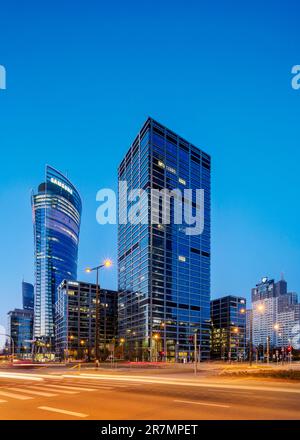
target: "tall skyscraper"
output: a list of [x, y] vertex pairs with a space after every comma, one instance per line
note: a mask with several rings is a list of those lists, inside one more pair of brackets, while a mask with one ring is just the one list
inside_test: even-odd
[[[197, 333], [197, 348], [200, 348], [202, 360], [209, 356], [210, 346], [210, 168], [211, 164], [210, 156], [162, 125], [152, 119], [148, 118], [120, 165], [118, 170], [119, 186], [119, 209], [118, 244], [119, 298], [119, 337], [125, 340], [125, 351], [130, 359], [149, 359], [188, 360], [194, 357], [194, 334]], [[163, 209], [160, 201], [152, 194], [151, 189], [162, 190], [165, 188], [170, 191], [178, 188], [182, 194], [185, 189], [192, 189], [194, 193], [189, 200], [185, 199], [182, 205], [190, 207], [194, 215], [200, 204], [194, 199], [196, 189], [203, 189], [204, 194], [203, 212], [201, 216], [204, 228], [202, 233], [191, 235], [187, 233], [187, 220], [180, 224], [171, 220], [170, 224], [162, 221]], [[126, 222], [127, 215], [134, 207], [136, 195], [131, 195], [129, 203], [122, 182], [125, 182], [127, 194], [138, 188], [146, 192], [148, 200], [137, 216], [140, 220]], [[176, 193], [170, 207], [171, 217], [175, 214], [174, 201], [182, 198]], [[155, 215], [153, 208], [154, 204], [157, 210]]]
[[32, 310], [34, 309], [34, 287], [32, 284], [22, 281], [22, 295], [23, 309]]
[[39, 338], [53, 338], [54, 332], [55, 303], [57, 298], [57, 288], [63, 279], [77, 279], [77, 258], [82, 205], [80, 196], [77, 190], [68, 178], [50, 166], [46, 166], [45, 181], [39, 185], [38, 192], [32, 195], [32, 204], [34, 231], [35, 253], [35, 296], [34, 319], [34, 337]]
[[211, 301], [211, 311], [212, 331], [211, 335], [212, 347], [212, 357], [216, 359], [230, 360], [237, 359], [241, 360], [245, 359], [246, 353], [246, 298], [229, 295]]

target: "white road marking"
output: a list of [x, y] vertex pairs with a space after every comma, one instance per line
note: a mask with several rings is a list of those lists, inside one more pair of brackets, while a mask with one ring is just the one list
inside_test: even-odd
[[94, 388], [87, 388], [75, 386], [70, 386], [64, 385], [66, 386], [60, 385], [48, 385], [48, 384], [46, 385], [53, 388], [62, 389], [72, 390], [79, 391], [96, 391], [96, 389]]
[[234, 385], [221, 383], [203, 382], [198, 382], [191, 380], [187, 381], [167, 379], [161, 379], [156, 377], [150, 376], [112, 376], [97, 374], [99, 375], [84, 374], [80, 374], [80, 376], [64, 375], [62, 377], [74, 377], [87, 379], [104, 380], [120, 381], [121, 380], [125, 382], [136, 382], [153, 384], [174, 385], [181, 386], [200, 387], [204, 388], [235, 389], [255, 391], [262, 391], [282, 393], [293, 393], [300, 394], [300, 388], [277, 387], [244, 385]]
[[46, 397], [54, 397], [58, 395], [56, 394], [39, 391], [36, 391], [29, 389], [20, 388], [10, 387], [9, 389], [13, 391], [18, 391], [24, 393], [36, 395]]
[[[106, 382], [102, 384], [97, 383], [85, 382], [79, 382], [78, 385], [81, 386], [87, 386], [87, 385], [91, 386], [96, 389], [112, 389], [118, 387], [126, 387], [126, 388], [130, 385], [118, 385], [110, 383], [106, 383]], [[77, 383], [74, 384], [73, 380], [72, 382], [62, 382], [66, 384], [75, 385], [75, 387], [77, 387]]]
[[40, 381], [44, 380], [40, 377], [34, 375], [18, 373], [19, 374], [12, 373], [8, 373], [0, 372], [0, 378], [7, 378], [23, 380]]
[[230, 408], [230, 406], [229, 405], [217, 404], [201, 402], [193, 401], [175, 400], [173, 401], [175, 402], [189, 404], [193, 404], [205, 406], [209, 406], [225, 408]]
[[2, 391], [0, 391], [0, 395], [16, 399], [21, 400], [27, 400], [32, 399], [32, 397], [26, 396], [21, 395], [8, 392]]
[[46, 406], [42, 406], [37, 408], [42, 410], [59, 413], [68, 415], [83, 418], [88, 417], [88, 415], [83, 413], [79, 413], [70, 411], [57, 408], [50, 407]]
[[[57, 389], [53, 389], [53, 386], [49, 385], [41, 387], [35, 387], [37, 386], [31, 387], [31, 388], [39, 390], [44, 390], [52, 392], [54, 391], [58, 392], [58, 390]], [[59, 392], [63, 394], [79, 394], [79, 391], [69, 391], [62, 389], [60, 389]]]

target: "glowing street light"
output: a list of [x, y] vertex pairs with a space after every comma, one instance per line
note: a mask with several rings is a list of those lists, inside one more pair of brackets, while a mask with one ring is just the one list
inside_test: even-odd
[[96, 364], [98, 367], [99, 361], [99, 322], [98, 324], [99, 316], [99, 285], [99, 270], [102, 268], [108, 268], [112, 266], [112, 262], [110, 259], [106, 259], [103, 263], [97, 266], [92, 268], [88, 267], [84, 270], [88, 273], [92, 273], [90, 272], [96, 271], [96, 318], [95, 333], [96, 331], [95, 340], [95, 352]]

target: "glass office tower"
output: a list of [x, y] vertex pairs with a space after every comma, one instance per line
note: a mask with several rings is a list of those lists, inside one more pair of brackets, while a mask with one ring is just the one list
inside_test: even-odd
[[31, 356], [33, 333], [33, 311], [26, 309], [14, 309], [8, 313], [8, 331], [10, 336], [14, 342], [14, 351], [17, 356], [21, 358], [30, 358]]
[[39, 338], [54, 338], [54, 323], [55, 303], [57, 299], [57, 288], [63, 279], [77, 279], [77, 260], [80, 224], [82, 204], [80, 196], [74, 185], [62, 174], [50, 166], [46, 166], [45, 182], [40, 184], [37, 193], [32, 195], [32, 202], [35, 248], [35, 296], [34, 319], [34, 337]]
[[22, 295], [23, 309], [32, 310], [34, 309], [34, 286], [30, 283], [22, 281]]
[[[134, 224], [120, 219], [120, 213], [129, 212], [133, 205], [119, 188], [118, 264], [119, 284], [119, 336], [124, 342], [126, 356], [131, 359], [150, 360], [188, 361], [194, 358], [194, 343], [196, 334], [197, 348], [201, 355], [201, 359], [208, 359], [210, 349], [210, 156], [162, 125], [152, 119], [148, 118], [120, 165], [118, 172], [119, 184], [126, 182], [128, 194], [134, 188], [141, 188], [148, 193], [148, 205], [139, 213], [141, 221]], [[156, 222], [151, 209], [153, 205], [151, 189], [164, 189], [172, 190], [204, 189], [204, 231], [197, 235], [187, 235], [186, 224], [176, 224], [171, 220], [170, 225], [160, 221], [163, 207], [159, 207], [159, 215]], [[194, 199], [189, 201], [194, 213], [197, 206]], [[171, 214], [173, 219], [174, 199], [171, 205]]]

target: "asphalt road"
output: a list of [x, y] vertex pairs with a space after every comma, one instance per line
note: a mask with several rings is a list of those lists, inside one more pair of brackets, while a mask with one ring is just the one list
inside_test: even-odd
[[300, 419], [300, 383], [231, 379], [197, 379], [178, 376], [159, 376], [127, 374], [117, 374], [85, 372], [75, 374], [67, 372], [53, 374], [45, 373], [40, 370], [31, 373], [19, 372], [0, 372], [0, 419], [5, 420], [63, 419], [130, 420], [155, 420], [206, 419], [210, 420], [266, 419]]

